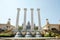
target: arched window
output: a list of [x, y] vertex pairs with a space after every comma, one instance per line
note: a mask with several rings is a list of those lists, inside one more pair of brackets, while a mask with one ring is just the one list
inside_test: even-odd
[[59, 31], [55, 28], [50, 29], [55, 32]]
[[8, 28], [10, 26], [5, 26]]

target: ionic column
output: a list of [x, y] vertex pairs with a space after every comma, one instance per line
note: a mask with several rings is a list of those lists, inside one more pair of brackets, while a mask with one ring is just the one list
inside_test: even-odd
[[30, 11], [31, 9], [31, 30], [34, 31], [34, 27], [33, 20], [33, 10], [35, 9], [31, 8]]
[[20, 8], [17, 8], [17, 15], [16, 22], [17, 32], [18, 30], [19, 18]]
[[41, 9], [37, 8], [38, 16], [38, 22], [39, 26], [38, 27], [38, 31], [41, 31], [41, 21], [40, 14], [40, 10]]
[[27, 8], [24, 8], [24, 21], [23, 30], [26, 30], [26, 18]]

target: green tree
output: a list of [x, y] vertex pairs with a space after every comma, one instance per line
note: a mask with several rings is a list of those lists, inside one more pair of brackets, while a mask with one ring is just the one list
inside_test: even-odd
[[38, 27], [34, 27], [34, 30], [38, 30]]
[[18, 30], [22, 30], [24, 28], [21, 26], [20, 25]]

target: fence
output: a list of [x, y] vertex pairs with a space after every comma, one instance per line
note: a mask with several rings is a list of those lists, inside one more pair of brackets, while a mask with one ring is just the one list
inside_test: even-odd
[[0, 38], [0, 40], [60, 40], [60, 38], [50, 37], [20, 37], [16, 38], [12, 37], [14, 38]]

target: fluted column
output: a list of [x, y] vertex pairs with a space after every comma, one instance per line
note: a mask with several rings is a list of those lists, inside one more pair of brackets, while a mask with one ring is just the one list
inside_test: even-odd
[[35, 9], [31, 8], [31, 30], [34, 31], [34, 27], [33, 20], [33, 10]]
[[19, 18], [20, 8], [17, 8], [17, 15], [16, 22], [17, 32], [18, 30]]
[[27, 8], [24, 8], [24, 21], [23, 30], [26, 30], [26, 18]]
[[38, 16], [38, 22], [39, 26], [38, 27], [38, 31], [41, 31], [41, 21], [40, 14], [40, 10], [41, 9], [37, 8]]

